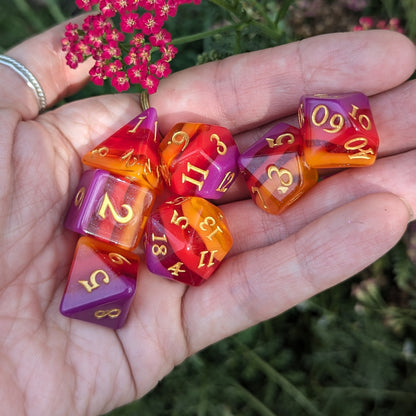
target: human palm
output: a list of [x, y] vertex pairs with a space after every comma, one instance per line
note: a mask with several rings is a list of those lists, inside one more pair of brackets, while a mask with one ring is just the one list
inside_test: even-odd
[[[401, 35], [384, 31], [328, 35], [272, 49], [234, 57], [174, 74], [160, 86], [158, 93], [151, 97], [151, 105], [157, 109], [162, 133], [179, 121], [206, 122], [225, 126], [232, 131], [240, 148], [245, 149], [281, 118], [296, 124], [294, 116], [300, 95], [304, 93], [329, 93], [359, 90], [371, 96], [372, 109], [381, 140], [378, 160], [371, 168], [346, 170], [323, 180], [282, 215], [272, 216], [260, 210], [248, 199], [244, 186], [238, 180], [221, 203], [234, 240], [234, 246], [218, 271], [202, 287], [192, 288], [152, 275], [143, 263], [140, 268], [136, 294], [125, 326], [117, 331], [66, 318], [59, 314], [59, 307], [77, 237], [63, 228], [63, 217], [83, 169], [79, 157], [141, 111], [136, 95], [101, 96], [67, 104], [38, 116], [32, 93], [14, 73], [5, 67], [0, 67], [3, 94], [0, 98], [1, 152], [0, 220], [1, 224], [0, 332], [2, 363], [0, 377], [0, 398], [8, 414], [99, 414], [144, 395], [175, 366], [191, 354], [212, 343], [258, 322], [274, 316], [301, 301], [355, 274], [390, 249], [401, 237], [409, 220], [409, 210], [416, 210], [416, 190], [412, 188], [415, 174], [416, 118], [415, 109], [416, 83], [403, 83], [416, 68], [415, 47]], [[62, 28], [56, 28], [9, 51], [35, 73], [52, 103], [80, 88], [86, 78], [88, 63], [75, 72], [66, 68], [58, 48]]]

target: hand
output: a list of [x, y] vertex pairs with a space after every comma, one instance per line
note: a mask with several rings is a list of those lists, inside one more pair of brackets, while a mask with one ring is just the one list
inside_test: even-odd
[[[415, 165], [416, 150], [415, 81], [405, 82], [416, 67], [415, 47], [404, 36], [387, 31], [327, 35], [275, 48], [234, 57], [176, 73], [162, 83], [150, 102], [158, 111], [161, 130], [165, 133], [175, 122], [186, 121], [215, 123], [231, 129], [242, 151], [282, 117], [294, 124], [299, 97], [304, 93], [331, 93], [357, 90], [369, 95], [381, 142], [377, 162], [370, 168], [346, 170], [322, 181], [279, 217], [265, 214], [248, 199], [244, 184], [237, 182], [221, 205], [235, 241], [232, 250], [214, 276], [201, 287], [189, 288], [153, 275], [141, 264], [137, 291], [126, 325], [117, 331], [60, 316], [59, 307], [78, 236], [62, 228], [63, 217], [82, 172], [80, 157], [140, 112], [138, 96], [132, 94], [101, 96], [67, 104], [38, 116], [34, 94], [12, 70], [0, 64], [1, 94], [0, 98], [1, 152], [0, 224], [1, 228], [0, 328], [1, 352], [0, 394], [2, 406], [11, 414], [48, 414], [97, 415], [144, 395], [163, 377], [188, 356], [214, 342], [271, 317], [357, 273], [394, 246], [405, 230], [412, 211], [416, 210]], [[87, 77], [88, 63], [74, 71], [66, 67], [59, 43], [64, 28], [58, 27], [27, 41], [8, 52], [32, 71], [44, 87], [49, 106], [82, 87]]]

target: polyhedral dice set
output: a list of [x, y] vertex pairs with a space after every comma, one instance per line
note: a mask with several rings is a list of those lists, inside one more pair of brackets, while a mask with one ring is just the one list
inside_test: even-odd
[[[224, 127], [199, 123], [178, 123], [162, 138], [158, 130], [156, 109], [148, 108], [85, 155], [82, 160], [87, 167], [75, 192], [65, 222], [67, 228], [81, 235], [77, 245], [60, 308], [63, 315], [117, 329], [124, 325], [135, 292], [139, 261], [139, 248], [142, 240], [147, 268], [157, 275], [189, 285], [198, 286], [205, 282], [219, 266], [232, 246], [232, 238], [223, 212], [210, 201], [221, 198], [241, 172], [253, 200], [259, 208], [271, 214], [280, 214], [318, 182], [318, 169], [368, 166], [374, 163], [378, 147], [378, 137], [367, 97], [359, 92], [339, 95], [308, 95], [301, 98], [298, 110], [299, 128], [283, 123], [277, 124], [252, 146], [241, 154], [230, 132]], [[155, 207], [156, 196], [162, 192], [163, 183], [172, 196]]]

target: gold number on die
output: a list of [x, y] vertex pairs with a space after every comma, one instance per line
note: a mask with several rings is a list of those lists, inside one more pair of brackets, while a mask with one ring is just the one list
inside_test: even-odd
[[79, 283], [91, 294], [92, 290], [96, 289], [101, 285], [99, 284], [98, 284], [96, 279], [99, 274], [100, 276], [100, 274], [104, 276], [102, 280], [103, 283], [108, 284], [110, 280], [110, 279], [107, 273], [103, 270], [99, 269], [100, 270], [95, 270], [90, 276], [89, 282], [88, 280], [79, 280], [78, 283]]

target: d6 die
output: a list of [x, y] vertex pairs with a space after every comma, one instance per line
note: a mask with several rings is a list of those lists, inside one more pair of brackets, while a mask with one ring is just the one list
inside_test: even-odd
[[302, 138], [298, 129], [285, 123], [279, 123], [269, 131], [259, 140], [239, 157], [239, 166], [253, 200], [263, 210], [272, 214], [279, 214], [296, 200], [316, 183], [318, 179], [317, 170], [309, 167], [304, 163], [302, 156]]
[[160, 146], [162, 173], [168, 186], [172, 192], [182, 196], [193, 195], [210, 199], [218, 199], [226, 192], [237, 176], [237, 162], [239, 153], [235, 142], [230, 132], [222, 127], [196, 123], [179, 123], [172, 128], [162, 141]]
[[219, 208], [202, 198], [193, 196], [194, 197], [180, 197], [166, 201], [149, 217], [145, 237], [145, 244], [146, 262], [149, 270], [164, 277], [182, 282], [189, 285], [198, 286], [208, 279], [212, 273], [216, 270], [232, 245], [232, 239], [223, 214]]
[[61, 301], [60, 310], [64, 316], [94, 323], [116, 329], [121, 327], [125, 322], [136, 288], [136, 282], [139, 260], [137, 255], [88, 237], [81, 237], [78, 241], [64, 294]]
[[146, 220], [154, 203], [154, 193], [146, 188], [140, 187], [123, 178], [115, 176], [104, 170], [88, 170], [83, 175], [76, 191], [65, 222], [66, 228], [83, 235], [93, 236], [98, 239], [115, 244], [129, 251], [137, 246], [144, 230]]
[[379, 141], [368, 99], [364, 94], [358, 92], [336, 95], [327, 95], [323, 94], [302, 96], [298, 112], [299, 123], [304, 140], [304, 157], [308, 166], [316, 168], [328, 168], [362, 166], [368, 166], [375, 162]]
[[159, 191], [161, 190], [162, 182], [160, 172], [158, 147], [160, 142], [160, 135], [157, 128], [157, 114], [155, 109], [149, 108], [130, 121], [116, 132], [82, 157], [83, 163], [94, 168], [104, 169], [121, 176], [126, 177], [140, 186]]

